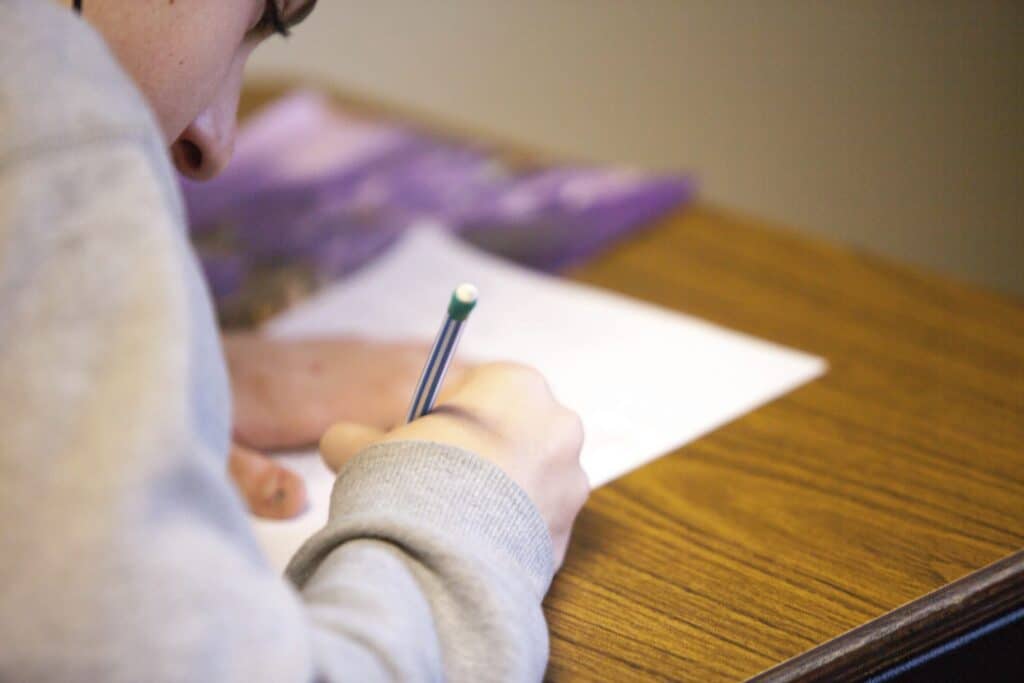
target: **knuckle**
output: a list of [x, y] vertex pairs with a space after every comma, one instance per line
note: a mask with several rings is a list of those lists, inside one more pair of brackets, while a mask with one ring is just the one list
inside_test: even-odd
[[539, 370], [529, 365], [514, 361], [503, 361], [491, 364], [494, 370], [503, 374], [508, 379], [524, 386], [534, 387], [541, 386], [547, 387], [546, 380]]
[[574, 455], [578, 458], [581, 449], [584, 441], [585, 433], [585, 429], [583, 421], [580, 415], [573, 410], [562, 407], [563, 414], [562, 419], [564, 427], [567, 443], [574, 451]]
[[497, 372], [508, 373], [515, 373], [519, 371], [526, 370], [529, 366], [516, 361], [503, 360], [501, 361], [494, 361], [481, 366], [482, 368]]
[[519, 377], [525, 381], [540, 383], [544, 383], [545, 379], [539, 370], [532, 366], [520, 363], [513, 363], [510, 369]]
[[581, 445], [583, 441], [585, 431], [585, 427], [581, 416], [576, 411], [568, 410], [569, 414], [568, 418], [573, 436]]

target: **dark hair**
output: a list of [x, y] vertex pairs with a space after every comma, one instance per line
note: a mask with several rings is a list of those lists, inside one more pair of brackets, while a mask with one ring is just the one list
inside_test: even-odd
[[73, 6], [75, 11], [80, 14], [82, 10], [82, 0], [74, 0]]

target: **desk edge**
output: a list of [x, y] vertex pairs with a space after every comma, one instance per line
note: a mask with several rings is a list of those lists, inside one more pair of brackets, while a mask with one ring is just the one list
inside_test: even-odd
[[1024, 551], [1019, 551], [966, 576], [751, 678], [751, 683], [772, 683], [800, 681], [858, 681], [905, 661], [1002, 614], [1024, 602]]

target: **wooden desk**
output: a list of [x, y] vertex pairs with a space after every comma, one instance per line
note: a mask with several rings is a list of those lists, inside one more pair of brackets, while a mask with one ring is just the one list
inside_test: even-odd
[[[925, 595], [1024, 548], [1024, 304], [846, 248], [825, 244], [702, 204], [673, 216], [570, 275], [575, 279], [617, 291], [828, 358], [828, 375], [597, 491], [580, 516], [570, 554], [545, 603], [551, 630], [550, 680], [656, 681], [660, 680], [729, 681], [747, 678], [814, 648], [819, 648], [771, 673], [776, 680], [806, 679], [843, 680], [892, 664], [898, 647], [912, 653], [1024, 599], [1024, 556], [1018, 556], [956, 588], [920, 601]], [[835, 643], [818, 646], [915, 599], [907, 609]], [[250, 91], [246, 109], [282, 91], [281, 85]], [[359, 110], [378, 114], [392, 110], [357, 102]]]

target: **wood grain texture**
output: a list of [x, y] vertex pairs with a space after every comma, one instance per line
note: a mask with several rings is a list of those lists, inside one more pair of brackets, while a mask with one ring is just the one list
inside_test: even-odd
[[[754, 683], [773, 683], [797, 681], [828, 681], [832, 683], [859, 681], [926, 653], [933, 648], [976, 628], [989, 623], [1024, 604], [1024, 551], [1021, 551], [891, 612], [755, 677]], [[1024, 654], [1016, 653], [1020, 670], [1024, 674]]]
[[[816, 241], [711, 206], [699, 205], [672, 216], [570, 274], [574, 278], [827, 358], [828, 375], [597, 491], [581, 514], [568, 558], [545, 603], [551, 630], [551, 681], [730, 681], [748, 678], [1024, 548], [1024, 306], [1018, 301], [901, 266], [877, 257]], [[246, 109], [282, 91], [280, 84], [251, 91]], [[362, 113], [394, 115], [393, 109], [362, 103]], [[505, 146], [515, 158], [533, 159], [531, 151]]]

